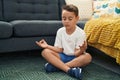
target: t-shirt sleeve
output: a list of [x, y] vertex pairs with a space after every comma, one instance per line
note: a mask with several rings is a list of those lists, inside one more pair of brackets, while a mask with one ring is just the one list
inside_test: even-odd
[[60, 28], [57, 32], [55, 40], [54, 46], [61, 48], [62, 48], [62, 35], [60, 30]]

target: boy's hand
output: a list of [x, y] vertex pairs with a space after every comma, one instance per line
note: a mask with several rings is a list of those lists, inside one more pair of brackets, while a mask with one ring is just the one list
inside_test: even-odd
[[74, 56], [79, 56], [84, 53], [87, 48], [87, 42], [85, 40], [84, 43], [82, 46], [79, 46], [79, 49], [76, 49], [74, 54], [76, 55]]
[[36, 41], [36, 44], [41, 47], [43, 48], [47, 48], [48, 46], [47, 42], [43, 39], [39, 41]]
[[87, 49], [87, 42], [85, 40], [84, 43], [82, 46], [78, 46], [80, 47], [80, 52], [84, 53], [83, 52]]

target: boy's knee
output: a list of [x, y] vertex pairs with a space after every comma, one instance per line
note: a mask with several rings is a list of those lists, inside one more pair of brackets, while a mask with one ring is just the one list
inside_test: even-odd
[[48, 49], [44, 49], [41, 53], [42, 56], [44, 56], [51, 51]]
[[88, 63], [90, 63], [92, 60], [92, 56], [88, 53], [86, 53], [86, 58]]
[[81, 60], [84, 66], [85, 65], [89, 65], [87, 64], [91, 63], [92, 59], [91, 55], [89, 53], [85, 53], [82, 57], [81, 55]]

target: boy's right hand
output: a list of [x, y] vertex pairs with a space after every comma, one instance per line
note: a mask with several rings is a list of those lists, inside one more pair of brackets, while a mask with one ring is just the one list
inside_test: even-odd
[[36, 44], [41, 47], [43, 48], [47, 48], [48, 46], [47, 42], [43, 39], [39, 41], [36, 41]]

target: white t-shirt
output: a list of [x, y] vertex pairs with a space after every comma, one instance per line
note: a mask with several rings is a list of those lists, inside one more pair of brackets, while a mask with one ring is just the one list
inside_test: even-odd
[[86, 36], [84, 30], [83, 30], [77, 26], [76, 27], [76, 28], [74, 32], [70, 35], [69, 36], [66, 32], [66, 28], [64, 27], [63, 27], [59, 29], [58, 29], [55, 42], [54, 46], [56, 46], [60, 48], [63, 48], [63, 52], [67, 55], [74, 55], [75, 49], [75, 48], [79, 48], [79, 46], [83, 46], [82, 45], [86, 39]]

